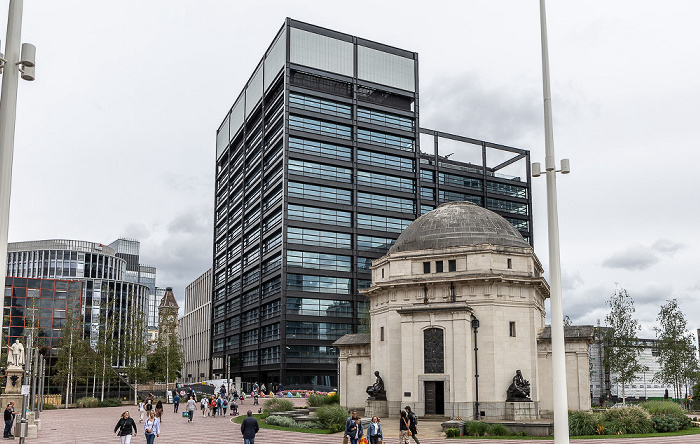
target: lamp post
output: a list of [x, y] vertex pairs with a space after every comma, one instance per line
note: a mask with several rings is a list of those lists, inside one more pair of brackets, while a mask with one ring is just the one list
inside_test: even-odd
[[[566, 382], [565, 349], [562, 300], [560, 254], [557, 199], [556, 184], [556, 172], [570, 173], [568, 158], [561, 161], [561, 169], [557, 171], [555, 164], [552, 118], [549, 63], [545, 5], [545, 0], [540, 0], [540, 14], [543, 82], [544, 115], [545, 133], [545, 170], [547, 190], [548, 239], [549, 248], [551, 320], [552, 354], [554, 433], [554, 444], [569, 444], [567, 387]], [[532, 176], [537, 177], [541, 174], [539, 162], [532, 165]]]
[[[34, 70], [35, 48], [32, 44], [21, 44], [20, 54], [21, 31], [23, 0], [10, 0], [9, 7], [5, 49], [5, 56], [0, 51], [0, 71], [3, 75], [0, 97], [0, 283], [4, 289], [7, 266], [7, 241], [8, 237], [11, 182], [16, 114], [18, 82], [19, 76], [28, 81], [34, 81]], [[0, 309], [0, 328], [3, 324], [4, 298], [2, 298]]]

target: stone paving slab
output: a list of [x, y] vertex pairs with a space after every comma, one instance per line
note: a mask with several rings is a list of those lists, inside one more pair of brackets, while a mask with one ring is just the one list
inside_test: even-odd
[[[122, 412], [128, 410], [139, 426], [139, 433], [132, 440], [133, 444], [144, 444], [143, 425], [138, 423], [139, 414], [135, 406], [105, 408], [57, 410], [44, 411], [41, 415], [42, 428], [38, 439], [27, 439], [26, 444], [78, 444], [111, 443], [118, 444], [121, 440], [112, 432]], [[231, 416], [221, 417], [202, 417], [201, 411], [196, 411], [193, 422], [189, 423], [178, 413], [173, 413], [172, 405], [166, 405], [164, 411], [161, 436], [155, 440], [155, 444], [188, 444], [195, 443], [218, 444], [230, 444], [243, 443], [239, 424], [232, 423]], [[342, 434], [320, 435], [261, 429], [256, 438], [256, 444], [342, 444]], [[595, 439], [579, 440], [571, 440], [575, 444], [700, 444], [700, 435], [660, 438]], [[428, 437], [433, 421], [420, 421], [418, 430], [426, 433], [418, 434], [421, 444], [516, 444], [523, 444], [553, 441], [467, 439], [461, 440], [448, 440], [444, 438]], [[394, 419], [384, 419], [382, 423], [385, 431], [385, 444], [397, 444], [399, 441], [393, 427]], [[239, 411], [243, 412], [254, 407], [251, 403], [246, 402]], [[15, 440], [2, 442], [19, 442]]]

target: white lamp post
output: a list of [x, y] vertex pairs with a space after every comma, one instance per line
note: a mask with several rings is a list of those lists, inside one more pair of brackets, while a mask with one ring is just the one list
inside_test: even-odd
[[[543, 84], [545, 136], [545, 170], [547, 190], [548, 238], [549, 247], [551, 320], [553, 383], [554, 440], [555, 444], [569, 444], [567, 387], [566, 382], [565, 352], [563, 318], [559, 236], [556, 182], [556, 173], [553, 137], [551, 99], [545, 1], [540, 0], [540, 12]], [[568, 159], [562, 159], [560, 171], [565, 174], [570, 172]], [[541, 175], [539, 162], [532, 165], [532, 177]]]
[[2, 297], [0, 301], [0, 328], [3, 324], [4, 300], [4, 290], [7, 266], [7, 248], [11, 187], [12, 168], [16, 114], [18, 82], [19, 75], [25, 80], [34, 81], [34, 75], [35, 47], [30, 44], [21, 44], [20, 54], [21, 31], [23, 0], [10, 0], [9, 7], [5, 51], [5, 57], [0, 52], [0, 70], [3, 74], [0, 102], [0, 284], [3, 289]]

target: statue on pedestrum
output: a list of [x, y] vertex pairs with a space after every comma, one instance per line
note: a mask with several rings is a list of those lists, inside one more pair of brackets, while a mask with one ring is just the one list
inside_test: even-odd
[[522, 375], [521, 370], [517, 370], [512, 382], [507, 391], [507, 397], [506, 402], [533, 402], [530, 398], [530, 385], [529, 381], [525, 380]]
[[22, 344], [17, 339], [12, 345], [8, 347], [8, 366], [16, 366], [20, 367], [25, 364], [25, 357], [24, 348]]
[[375, 371], [374, 374], [376, 377], [375, 383], [372, 385], [367, 387], [366, 392], [369, 396], [369, 399], [378, 400], [386, 400], [386, 393], [384, 388], [384, 384], [382, 379], [379, 375], [379, 371]]

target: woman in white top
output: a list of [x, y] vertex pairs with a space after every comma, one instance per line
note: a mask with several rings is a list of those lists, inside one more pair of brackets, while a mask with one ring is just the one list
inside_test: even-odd
[[149, 418], [144, 422], [144, 428], [146, 439], [146, 444], [154, 444], [155, 437], [159, 437], [161, 431], [160, 428], [160, 420], [155, 417], [155, 412], [151, 411], [149, 414]]
[[145, 411], [144, 402], [141, 400], [139, 403], [139, 407], [138, 409], [140, 413], [140, 418], [139, 422], [143, 422], [144, 418], [144, 415]]

